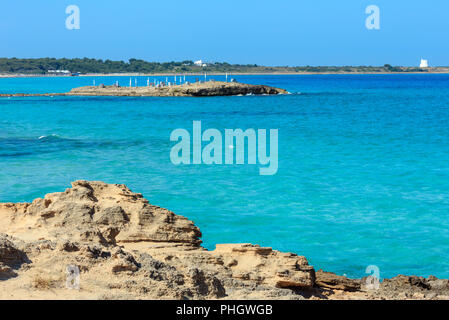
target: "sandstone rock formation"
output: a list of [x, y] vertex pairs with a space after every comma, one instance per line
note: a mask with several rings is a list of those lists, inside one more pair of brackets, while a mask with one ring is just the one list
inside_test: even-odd
[[335, 289], [347, 291], [357, 291], [361, 289], [361, 281], [359, 280], [350, 279], [346, 277], [337, 275], [329, 272], [326, 272], [322, 270], [318, 270], [316, 273], [316, 277], [315, 284], [320, 287], [325, 288], [331, 289]]
[[[251, 244], [219, 244], [213, 252], [201, 247], [201, 232], [191, 221], [168, 210], [152, 205], [140, 194], [132, 192], [124, 185], [85, 181], [74, 181], [72, 187], [62, 192], [48, 194], [30, 203], [0, 203], [0, 299], [239, 299], [396, 299], [449, 299], [449, 280], [400, 276], [385, 280], [377, 291], [369, 290], [363, 285], [363, 280], [355, 280], [322, 271], [315, 271], [305, 257], [290, 253], [285, 253]], [[75, 266], [80, 272], [79, 290], [67, 286], [67, 266]]]

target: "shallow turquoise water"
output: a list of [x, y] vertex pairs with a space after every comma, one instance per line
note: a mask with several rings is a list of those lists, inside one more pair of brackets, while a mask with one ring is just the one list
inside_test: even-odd
[[[198, 98], [120, 98], [108, 97], [0, 98], [0, 202], [30, 201], [49, 192], [63, 191], [71, 181], [78, 179], [101, 180], [112, 183], [126, 183], [134, 192], [142, 192], [150, 201], [192, 219], [202, 229], [205, 247], [213, 249], [216, 242], [251, 242], [305, 255], [315, 267], [354, 277], [364, 276], [367, 265], [378, 265], [382, 278], [405, 274], [449, 276], [449, 139], [449, 75], [324, 75], [320, 76], [235, 76], [239, 81], [272, 85], [288, 89], [293, 95]], [[170, 132], [178, 127], [192, 130], [192, 120], [201, 120], [203, 128], [279, 129], [279, 170], [275, 176], [261, 176], [256, 165], [175, 166], [170, 161]], [[0, 79], [0, 92], [64, 92], [73, 87], [92, 84], [93, 78], [59, 78]], [[95, 78], [97, 83], [113, 84], [118, 79], [123, 86], [129, 84], [129, 77]], [[138, 84], [145, 85], [147, 77], [141, 77]]]

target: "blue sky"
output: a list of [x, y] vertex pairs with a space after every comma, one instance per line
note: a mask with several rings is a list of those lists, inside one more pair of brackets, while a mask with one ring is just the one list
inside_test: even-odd
[[[0, 3], [0, 57], [86, 57], [119, 60], [126, 60], [133, 57], [153, 61], [191, 60], [222, 61], [233, 63], [252, 63], [268, 65], [382, 65], [388, 63], [394, 65], [417, 65], [421, 57], [428, 58], [431, 65], [449, 65], [449, 0], [420, 1], [416, 0], [312, 0], [188, 0], [131, 0], [127, 1], [85, 0], [13, 0]], [[380, 30], [368, 30], [365, 26], [365, 7], [373, 4], [380, 8]], [[65, 28], [66, 7], [73, 4], [80, 8], [80, 30], [69, 30]]]

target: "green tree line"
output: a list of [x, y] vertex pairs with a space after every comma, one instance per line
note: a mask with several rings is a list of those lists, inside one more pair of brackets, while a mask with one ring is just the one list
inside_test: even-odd
[[43, 74], [48, 73], [48, 70], [68, 70], [74, 73], [190, 73], [213, 72], [245, 73], [296, 72], [313, 72], [324, 73], [328, 72], [332, 73], [337, 72], [399, 72], [422, 71], [422, 69], [416, 68], [394, 67], [388, 64], [380, 67], [366, 66], [340, 66], [336, 67], [328, 66], [303, 66], [299, 67], [279, 66], [275, 67], [263, 66], [259, 66], [255, 64], [231, 64], [224, 62], [219, 62], [209, 63], [206, 67], [196, 66], [191, 60], [187, 60], [179, 62], [150, 62], [138, 59], [130, 59], [128, 62], [97, 59], [83, 58], [66, 59], [46, 58], [29, 59], [7, 58], [0, 58], [0, 73]]

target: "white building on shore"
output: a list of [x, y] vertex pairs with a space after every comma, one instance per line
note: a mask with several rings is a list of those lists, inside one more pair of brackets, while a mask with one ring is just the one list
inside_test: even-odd
[[425, 59], [421, 59], [420, 66], [420, 68], [427, 68], [429, 67], [428, 62], [429, 61]]
[[199, 61], [195, 61], [194, 64], [194, 65], [198, 66], [205, 67], [208, 65], [201, 60], [197, 60]]
[[49, 75], [50, 74], [65, 75], [71, 74], [72, 73], [68, 70], [48, 70]]

